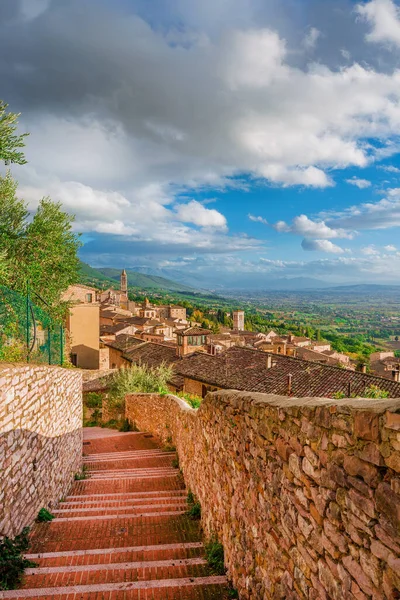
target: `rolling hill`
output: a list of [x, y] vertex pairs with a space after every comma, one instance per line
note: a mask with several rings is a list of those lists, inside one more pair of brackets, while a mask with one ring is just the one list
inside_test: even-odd
[[[162, 290], [178, 292], [181, 291], [194, 291], [194, 288], [170, 280], [162, 277], [140, 273], [127, 269], [128, 279], [128, 286], [145, 290]], [[101, 288], [110, 286], [114, 286], [119, 282], [121, 270], [113, 268], [104, 268], [96, 269], [81, 261], [81, 281], [83, 284], [96, 286]]]

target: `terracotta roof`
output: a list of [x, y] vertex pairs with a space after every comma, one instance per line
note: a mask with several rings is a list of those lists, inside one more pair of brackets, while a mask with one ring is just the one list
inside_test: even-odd
[[143, 340], [131, 335], [127, 334], [121, 334], [117, 335], [115, 340], [111, 341], [104, 340], [102, 343], [105, 345], [121, 351], [125, 352], [138, 345], [145, 343]]
[[211, 331], [200, 327], [191, 327], [187, 328], [178, 333], [184, 337], [188, 336], [199, 335], [207, 335], [211, 333]]
[[123, 315], [119, 314], [117, 320], [123, 322], [127, 324], [138, 325], [143, 325], [148, 323], [149, 322], [149, 318], [140, 317], [136, 316], [132, 316], [130, 317], [126, 315]]
[[119, 323], [121, 324], [111, 325], [100, 325], [100, 336], [110, 334], [116, 334], [120, 331], [122, 331], [130, 326], [130, 324], [128, 323]]
[[138, 346], [124, 353], [124, 357], [133, 364], [144, 364], [150, 367], [158, 367], [161, 363], [172, 364], [179, 360], [180, 360], [176, 352], [176, 347], [171, 347], [171, 346], [153, 342], [145, 342]]
[[400, 398], [400, 383], [386, 379], [329, 365], [314, 363], [293, 357], [271, 354], [272, 360], [275, 365], [268, 369], [266, 366], [268, 353], [264, 353], [251, 348], [233, 347], [216, 356], [198, 353], [184, 357], [176, 367], [178, 373], [192, 379], [222, 388], [288, 395], [288, 375], [292, 374], [292, 383], [291, 394], [296, 397], [330, 397], [337, 392], [348, 394], [348, 386], [351, 385], [351, 392], [362, 396], [366, 388], [375, 385], [388, 392], [391, 397]]
[[120, 314], [113, 310], [106, 310], [100, 309], [100, 317], [107, 318], [116, 318], [121, 316]]
[[326, 364], [337, 365], [339, 360], [330, 356], [325, 353], [319, 352], [308, 348], [296, 347], [296, 353], [297, 357], [306, 360], [314, 362], [318, 362]]

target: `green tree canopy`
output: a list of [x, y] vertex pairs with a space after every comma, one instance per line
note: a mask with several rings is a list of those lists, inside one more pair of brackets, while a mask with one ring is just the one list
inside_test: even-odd
[[73, 217], [62, 211], [61, 205], [48, 198], [42, 199], [36, 212], [30, 221], [26, 203], [16, 197], [17, 185], [9, 173], [4, 177], [0, 177], [0, 244], [3, 254], [0, 264], [5, 285], [25, 294], [27, 282], [48, 304], [52, 315], [61, 318], [65, 306], [61, 301], [62, 294], [69, 286], [79, 280], [79, 262], [77, 251], [80, 245], [79, 238], [72, 230]]
[[7, 164], [13, 163], [22, 164], [26, 164], [24, 153], [20, 149], [24, 147], [25, 143], [25, 138], [28, 134], [27, 133], [19, 135], [15, 133], [16, 131], [20, 114], [9, 112], [7, 112], [8, 104], [0, 100], [0, 160], [5, 162]]

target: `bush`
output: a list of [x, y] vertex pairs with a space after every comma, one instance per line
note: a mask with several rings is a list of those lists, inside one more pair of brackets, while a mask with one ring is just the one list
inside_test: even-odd
[[219, 575], [225, 575], [224, 554], [224, 550], [222, 544], [218, 541], [216, 537], [212, 537], [205, 547], [206, 559], [211, 570], [214, 574]]
[[87, 408], [96, 409], [100, 409], [102, 406], [102, 395], [99, 393], [94, 392], [90, 392], [85, 395], [84, 402]]
[[47, 509], [43, 508], [42, 507], [39, 511], [36, 521], [40, 523], [43, 522], [49, 522], [51, 521], [56, 517], [50, 513]]
[[186, 401], [192, 408], [196, 409], [200, 407], [202, 400], [202, 398], [196, 395], [187, 393], [185, 392], [181, 392], [177, 395]]
[[13, 539], [6, 537], [0, 542], [0, 590], [11, 590], [16, 588], [20, 582], [24, 569], [31, 567], [37, 567], [36, 563], [30, 561], [24, 558], [24, 553], [29, 549], [29, 528], [25, 527], [22, 532]]
[[117, 408], [122, 406], [126, 395], [137, 392], [146, 393], [169, 393], [168, 382], [172, 375], [172, 368], [163, 363], [160, 366], [152, 368], [145, 365], [137, 365], [127, 368], [120, 369], [114, 376], [111, 382], [109, 397], [108, 401], [110, 408]]

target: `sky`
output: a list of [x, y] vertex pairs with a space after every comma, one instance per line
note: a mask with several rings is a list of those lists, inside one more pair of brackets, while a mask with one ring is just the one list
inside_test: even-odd
[[209, 287], [251, 288], [279, 278], [316, 278], [330, 284], [399, 283], [400, 260], [400, 4], [390, 0], [145, 0], [0, 0], [0, 96], [14, 112], [21, 112], [20, 131], [30, 131], [26, 146], [27, 165], [11, 168], [19, 183], [19, 193], [34, 211], [42, 196], [50, 196], [76, 217], [74, 229], [82, 234], [81, 259], [96, 267], [139, 268]]

